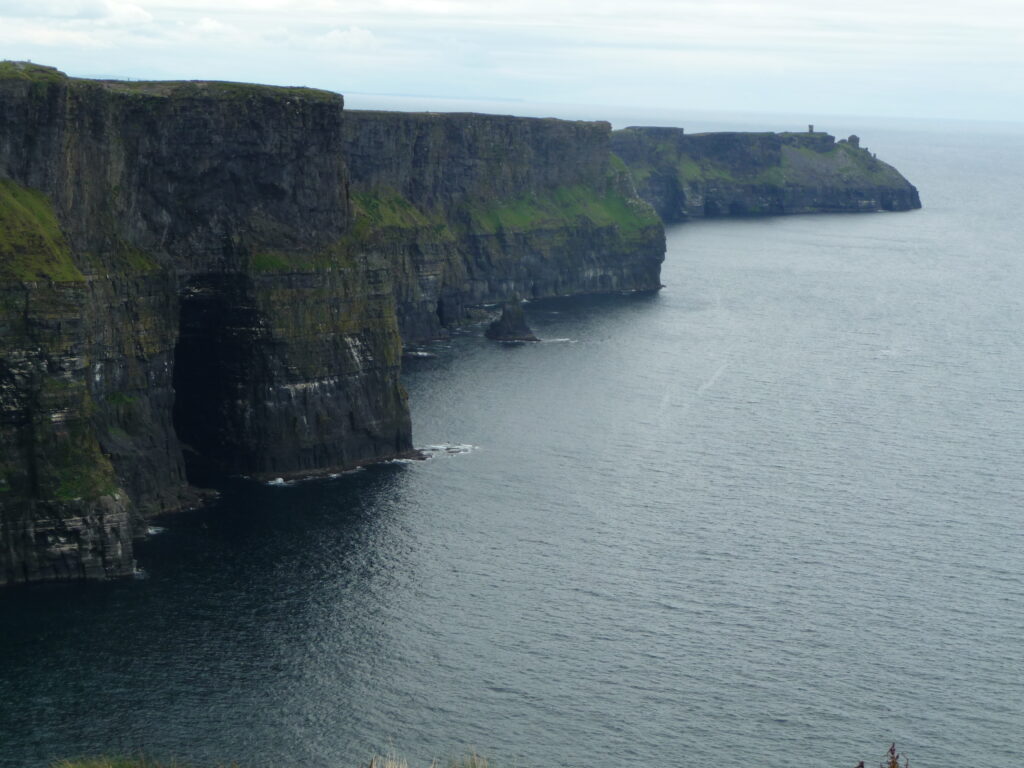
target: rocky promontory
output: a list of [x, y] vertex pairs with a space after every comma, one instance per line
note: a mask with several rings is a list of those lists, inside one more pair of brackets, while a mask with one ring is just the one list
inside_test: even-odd
[[612, 132], [609, 123], [488, 115], [349, 111], [338, 94], [318, 90], [216, 82], [81, 81], [42, 65], [3, 61], [0, 65], [0, 583], [119, 576], [133, 572], [133, 540], [149, 516], [195, 503], [188, 477], [196, 470], [269, 477], [322, 473], [411, 453], [410, 413], [399, 378], [403, 346], [446, 335], [485, 304], [506, 303], [505, 322], [494, 333], [515, 336], [526, 326], [517, 299], [658, 289], [665, 244], [662, 222], [704, 216], [919, 208], [917, 189], [851, 138], [839, 141], [826, 134], [685, 134], [682, 129], [633, 128]]
[[220, 472], [273, 476], [319, 472], [405, 454], [412, 449], [409, 413], [399, 375], [403, 342], [443, 335], [477, 304], [503, 301], [515, 293], [533, 297], [658, 288], [665, 234], [651, 207], [636, 196], [627, 174], [611, 161], [608, 124], [491, 116], [348, 112], [340, 95], [317, 90], [211, 82], [82, 81], [40, 65], [4, 61], [0, 66], [0, 583], [123, 575], [133, 571], [132, 540], [148, 516], [193, 503], [185, 461]]
[[834, 212], [904, 211], [922, 207], [917, 190], [894, 168], [878, 159], [861, 144], [857, 136], [839, 140], [824, 132], [760, 133], [731, 132], [688, 134], [681, 128], [629, 127], [612, 133], [612, 150], [629, 169], [640, 196], [652, 204], [664, 222], [676, 222], [699, 217], [765, 215]]

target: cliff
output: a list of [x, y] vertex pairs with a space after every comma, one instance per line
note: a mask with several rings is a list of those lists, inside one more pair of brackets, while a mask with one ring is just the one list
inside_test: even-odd
[[0, 582], [123, 575], [133, 571], [132, 540], [146, 516], [192, 503], [185, 462], [223, 472], [265, 475], [315, 472], [400, 455], [412, 450], [408, 407], [399, 379], [402, 340], [441, 335], [475, 303], [503, 300], [514, 292], [529, 296], [656, 288], [665, 245], [659, 221], [610, 161], [608, 125], [470, 115], [402, 115], [344, 112], [342, 96], [321, 91], [212, 82], [152, 83], [75, 80], [39, 65], [3, 62], [0, 73]]
[[633, 127], [613, 132], [612, 150], [629, 168], [641, 197], [651, 203], [666, 223], [698, 217], [833, 212], [902, 211], [921, 207], [917, 190], [898, 171], [861, 147], [858, 136], [838, 141], [826, 133], [723, 133], [687, 134], [681, 128]]
[[393, 286], [399, 325], [404, 339], [411, 341], [443, 336], [446, 327], [465, 318], [468, 306], [502, 301], [514, 294], [532, 298], [574, 294], [657, 289], [664, 252], [664, 233], [655, 213], [636, 194], [623, 169], [613, 167], [609, 149], [610, 124], [472, 114], [416, 114], [346, 111], [343, 132], [344, 154], [349, 169], [353, 202], [363, 228], [362, 242], [393, 265]]

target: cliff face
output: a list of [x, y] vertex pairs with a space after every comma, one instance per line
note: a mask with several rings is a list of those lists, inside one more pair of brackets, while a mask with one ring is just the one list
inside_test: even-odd
[[704, 216], [751, 215], [828, 212], [902, 211], [921, 207], [918, 192], [900, 173], [860, 146], [857, 136], [838, 141], [826, 133], [729, 133], [685, 134], [682, 129], [634, 127], [613, 132], [612, 149], [629, 167], [641, 197], [652, 204], [666, 223]]
[[218, 83], [121, 83], [72, 80], [45, 66], [1, 63], [0, 88], [0, 582], [121, 575], [133, 569], [131, 541], [144, 516], [190, 503], [184, 456], [224, 472], [282, 474], [348, 467], [411, 450], [409, 412], [398, 377], [402, 340], [435, 336], [462, 318], [468, 304], [507, 298], [513, 291], [536, 296], [588, 291], [656, 288], [664, 247], [660, 222], [609, 163], [607, 125], [470, 116], [409, 116], [343, 112], [341, 96], [318, 91]]
[[362, 241], [396, 265], [393, 288], [402, 336], [408, 341], [441, 336], [446, 326], [460, 321], [469, 305], [502, 301], [516, 293], [533, 298], [584, 293], [657, 289], [664, 252], [664, 231], [650, 207], [637, 198], [627, 176], [611, 165], [608, 124], [470, 114], [413, 114], [347, 111], [342, 135], [356, 213], [366, 230]]
[[[398, 378], [400, 345], [390, 291], [374, 274], [378, 266], [343, 242], [352, 224], [340, 143], [342, 99], [333, 94], [217, 84], [109, 84], [69, 80], [52, 71], [27, 67], [0, 79], [0, 181], [3, 198], [0, 346], [0, 469], [0, 582], [120, 574], [132, 571], [131, 538], [141, 515], [178, 507], [189, 500], [181, 443], [221, 471], [282, 473], [354, 464], [411, 449], [409, 417]], [[285, 260], [289, 268], [269, 273], [263, 266]]]

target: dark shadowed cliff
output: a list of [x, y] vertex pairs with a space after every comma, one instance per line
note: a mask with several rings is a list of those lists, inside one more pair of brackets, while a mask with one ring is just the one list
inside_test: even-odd
[[610, 162], [609, 124], [471, 114], [417, 114], [346, 111], [343, 132], [353, 200], [366, 248], [381, 254], [393, 267], [396, 308], [403, 337], [409, 341], [440, 336], [446, 326], [464, 317], [467, 306], [504, 300], [515, 293], [529, 298], [658, 288], [665, 236], [653, 209], [637, 197], [627, 176]]
[[651, 208], [636, 197], [626, 175], [610, 163], [608, 124], [472, 115], [410, 115], [344, 112], [341, 96], [316, 90], [223, 83], [132, 83], [73, 80], [48, 67], [3, 62], [0, 76], [0, 582], [111, 576], [132, 572], [132, 541], [145, 516], [191, 503], [184, 456], [218, 471], [262, 475], [315, 472], [403, 454], [412, 448], [408, 408], [398, 377], [402, 341], [437, 336], [463, 319], [469, 306], [508, 298], [657, 288], [664, 249], [664, 233]]
[[689, 135], [679, 128], [633, 127], [613, 132], [612, 149], [629, 167], [641, 197], [652, 204], [666, 223], [704, 216], [787, 214], [829, 212], [903, 211], [921, 207], [917, 190], [897, 171], [860, 146], [858, 136], [838, 141], [826, 133], [710, 133]]

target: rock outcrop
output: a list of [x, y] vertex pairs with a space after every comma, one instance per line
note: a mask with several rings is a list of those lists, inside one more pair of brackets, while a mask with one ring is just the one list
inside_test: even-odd
[[860, 146], [858, 136], [839, 141], [825, 133], [721, 133], [687, 134], [681, 128], [633, 127], [612, 132], [612, 150], [629, 168], [641, 197], [652, 204], [666, 223], [701, 217], [836, 212], [903, 211], [921, 207], [917, 190], [897, 171]]
[[608, 125], [464, 115], [398, 115], [345, 112], [341, 96], [321, 91], [224, 83], [148, 83], [74, 80], [41, 65], [0, 62], [0, 583], [123, 575], [133, 571], [132, 538], [146, 516], [191, 503], [184, 455], [217, 471], [272, 476], [350, 467], [412, 450], [409, 412], [399, 378], [402, 341], [441, 335], [475, 303], [501, 301], [516, 292], [531, 296], [657, 288], [664, 234], [651, 208], [634, 196], [627, 176], [610, 164]]
[[500, 316], [491, 323], [485, 333], [488, 338], [498, 341], [509, 342], [535, 342], [540, 341], [533, 333], [526, 320], [521, 301], [517, 297], [503, 304]]

